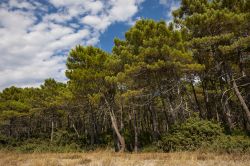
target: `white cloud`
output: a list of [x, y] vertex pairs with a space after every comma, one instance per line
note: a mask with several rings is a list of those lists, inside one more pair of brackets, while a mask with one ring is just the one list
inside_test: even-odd
[[115, 0], [117, 1], [113, 1], [113, 5], [110, 11], [110, 15], [111, 19], [113, 19], [117, 21], [124, 21], [128, 19], [132, 16], [137, 12], [138, 8], [136, 5], [133, 5], [137, 2], [134, 0], [127, 1], [121, 0]]
[[172, 14], [173, 11], [177, 9], [178, 9], [178, 8], [180, 5], [180, 0], [159, 0], [159, 2], [160, 4], [165, 6], [167, 10], [166, 9], [167, 13], [166, 15], [168, 20], [167, 21], [169, 22], [173, 19]]
[[59, 81], [66, 81], [64, 73], [66, 67], [65, 62], [67, 55], [65, 55], [71, 48], [78, 44], [87, 45], [96, 45], [99, 41], [100, 35], [112, 24], [116, 22], [132, 22], [134, 14], [139, 10], [139, 6], [144, 0], [69, 0], [50, 0], [45, 3], [42, 1], [20, 0], [10, 0], [1, 2], [0, 3], [0, 76], [0, 90], [13, 85], [22, 87], [29, 86], [38, 86], [47, 78], [52, 77]]
[[168, 5], [169, 1], [171, 4], [171, 0], [159, 0], [159, 3], [163, 5]]
[[85, 16], [82, 20], [82, 22], [84, 25], [88, 25], [90, 26], [96, 30], [98, 31], [102, 31], [102, 32], [112, 23], [110, 19], [109, 21], [109, 18], [105, 16], [89, 15]]
[[24, 1], [18, 0], [10, 0], [9, 2], [9, 6], [12, 7], [18, 8], [23, 9], [21, 8], [26, 9], [30, 9], [34, 10], [35, 8], [32, 4]]

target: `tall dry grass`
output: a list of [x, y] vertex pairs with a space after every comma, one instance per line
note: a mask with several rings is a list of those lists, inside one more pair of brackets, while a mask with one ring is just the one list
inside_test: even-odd
[[140, 153], [136, 154], [126, 153], [116, 153], [108, 151], [94, 151], [96, 152], [80, 153], [39, 153], [25, 154], [9, 152], [0, 152], [0, 166], [78, 166], [82, 165], [91, 166], [250, 166], [250, 155], [246, 154], [242, 155], [238, 154], [220, 154], [192, 152], [161, 153]]

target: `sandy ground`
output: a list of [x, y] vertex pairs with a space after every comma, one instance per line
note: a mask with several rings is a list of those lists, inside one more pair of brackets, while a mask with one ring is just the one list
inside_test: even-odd
[[101, 152], [78, 153], [38, 153], [26, 154], [6, 152], [0, 152], [0, 166], [79, 166], [83, 165], [90, 166], [250, 166], [250, 155], [246, 154], [242, 155], [238, 154], [217, 154], [207, 153], [191, 152], [169, 153], [139, 153], [135, 154], [125, 153], [115, 153], [107, 151], [99, 151]]

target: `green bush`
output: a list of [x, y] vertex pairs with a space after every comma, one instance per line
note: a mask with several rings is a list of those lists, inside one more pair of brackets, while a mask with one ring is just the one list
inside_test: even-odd
[[55, 138], [53, 142], [50, 142], [50, 139], [35, 138], [31, 138], [26, 140], [21, 141], [15, 140], [9, 140], [7, 146], [0, 146], [1, 149], [4, 150], [9, 150], [14, 151], [27, 153], [38, 152], [78, 152], [82, 149], [78, 143], [73, 140], [72, 140], [67, 143], [65, 141], [69, 139], [66, 136], [63, 138], [55, 134]]
[[113, 146], [113, 137], [112, 133], [106, 132], [105, 133], [101, 133], [99, 137], [100, 144], [109, 146]]
[[54, 143], [59, 146], [64, 146], [75, 143], [76, 144], [80, 146], [80, 147], [84, 147], [85, 146], [87, 142], [87, 138], [84, 136], [82, 136], [78, 137], [76, 133], [72, 133], [67, 131], [59, 130], [60, 131], [56, 131], [54, 137], [53, 143]]
[[195, 150], [199, 148], [204, 144], [209, 144], [215, 139], [222, 134], [222, 129], [220, 125], [207, 120], [202, 120], [197, 117], [193, 117], [191, 118], [190, 118], [184, 123], [180, 125], [173, 127], [173, 129], [168, 133], [162, 137], [162, 142], [161, 146], [162, 150], [167, 152], [172, 151], [193, 150]]
[[35, 152], [36, 150], [35, 149], [42, 146], [40, 143], [39, 147], [37, 144], [27, 143], [29, 144], [25, 144], [17, 147], [14, 149], [18, 152], [26, 152], [24, 153], [31, 152]]
[[3, 149], [1, 148], [6, 148], [10, 147], [17, 146], [21, 143], [17, 142], [19, 141], [11, 137], [8, 137], [4, 135], [0, 134], [0, 148]]
[[214, 152], [218, 152], [237, 153], [250, 153], [250, 138], [249, 136], [239, 135], [230, 136], [228, 135], [223, 135], [219, 137], [207, 148], [210, 150]]
[[1, 135], [0, 133], [0, 147], [3, 147], [9, 144], [10, 142], [8, 137], [4, 135]]

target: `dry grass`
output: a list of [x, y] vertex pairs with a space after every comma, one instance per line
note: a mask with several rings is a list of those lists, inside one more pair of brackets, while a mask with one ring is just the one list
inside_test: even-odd
[[169, 153], [140, 153], [136, 154], [124, 153], [115, 153], [108, 151], [95, 151], [97, 152], [81, 153], [42, 153], [24, 154], [14, 153], [6, 152], [8, 153], [0, 152], [0, 166], [78, 166], [82, 165], [91, 166], [250, 166], [250, 155], [244, 154], [246, 155], [232, 154], [234, 155], [226, 154], [217, 154], [207, 153], [191, 152]]

